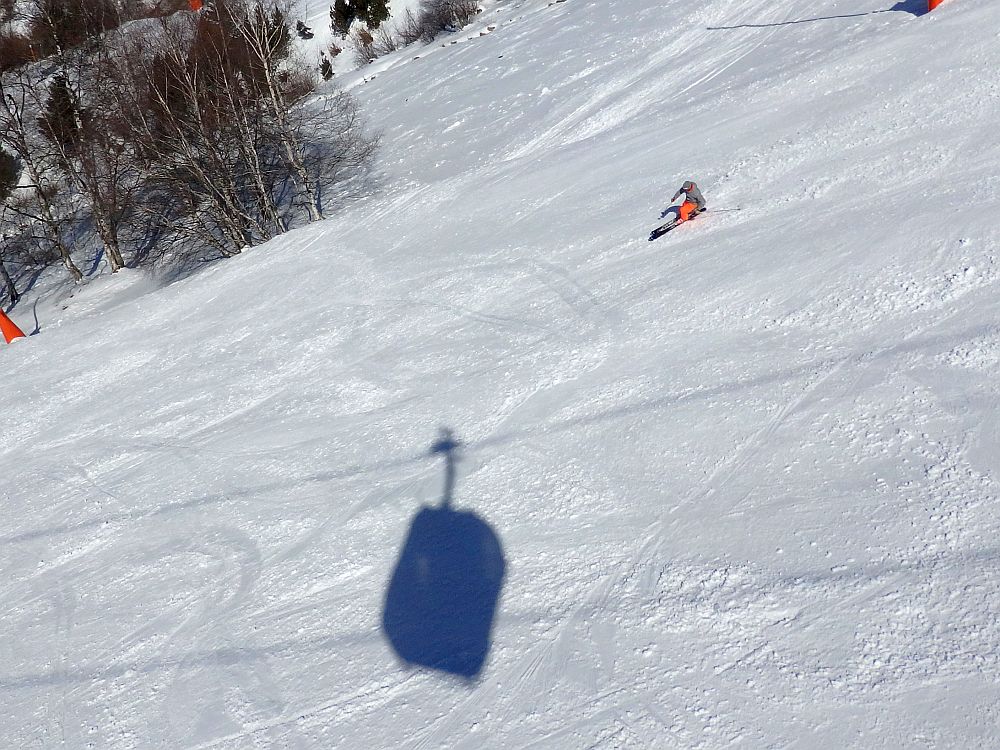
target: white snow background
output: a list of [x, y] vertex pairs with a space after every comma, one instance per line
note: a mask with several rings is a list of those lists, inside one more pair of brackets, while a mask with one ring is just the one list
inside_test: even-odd
[[[0, 431], [0, 744], [2, 748], [963, 748], [1000, 748], [1000, 226], [1000, 3], [956, 0], [920, 17], [922, 2], [745, 0], [496, 1], [468, 29], [338, 78], [384, 135], [376, 196], [162, 289], [139, 271], [99, 277], [73, 293], [42, 285], [11, 314], [32, 337], [0, 350], [4, 403]], [[401, 662], [382, 632], [382, 606], [413, 517], [444, 493], [445, 461], [429, 450], [443, 427], [460, 440], [452, 506], [476, 513], [499, 538], [507, 566], [484, 667], [471, 681]], [[652, 244], [646, 236], [683, 179], [699, 181], [713, 211]], [[327, 3], [314, 5], [314, 29], [323, 26]]]

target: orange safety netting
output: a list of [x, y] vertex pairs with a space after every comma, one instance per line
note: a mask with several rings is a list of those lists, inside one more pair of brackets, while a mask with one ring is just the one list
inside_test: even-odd
[[0, 309], [0, 331], [9, 345], [14, 339], [26, 337], [23, 331]]

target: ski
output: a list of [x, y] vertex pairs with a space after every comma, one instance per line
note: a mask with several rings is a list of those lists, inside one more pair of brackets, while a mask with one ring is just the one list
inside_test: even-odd
[[[680, 221], [680, 218], [675, 218], [670, 221], [654, 229], [650, 234], [648, 241], [652, 242], [670, 231], [680, 225], [687, 222]], [[706, 212], [707, 208], [690, 216], [688, 222], [692, 221], [699, 215]]]
[[648, 241], [652, 242], [670, 231], [681, 223], [677, 220], [672, 221], [667, 223], [656, 228], [650, 233]]

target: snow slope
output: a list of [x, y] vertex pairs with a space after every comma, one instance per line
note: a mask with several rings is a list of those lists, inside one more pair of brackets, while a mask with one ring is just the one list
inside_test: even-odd
[[[372, 200], [161, 289], [135, 272], [22, 304], [11, 315], [29, 331], [37, 314], [41, 335], [1, 350], [5, 408], [0, 430], [0, 746], [15, 748], [992, 748], [1000, 746], [1000, 514], [1000, 228], [1000, 82], [1000, 5], [957, 0], [922, 18], [882, 0], [799, 2], [526, 0], [493, 5], [474, 26], [436, 46], [406, 50], [342, 79], [385, 135], [379, 192]], [[395, 597], [421, 528], [414, 518], [447, 496], [453, 510], [421, 516], [459, 549], [458, 517], [500, 545], [500, 584], [484, 667], [469, 679], [402, 663], [382, 625], [386, 602], [421, 614], [419, 597]], [[651, 245], [644, 238], [682, 179], [695, 178], [717, 209]], [[441, 428], [451, 428], [461, 448], [432, 450]], [[438, 628], [476, 638], [465, 619]], [[486, 580], [470, 564], [465, 584]]]

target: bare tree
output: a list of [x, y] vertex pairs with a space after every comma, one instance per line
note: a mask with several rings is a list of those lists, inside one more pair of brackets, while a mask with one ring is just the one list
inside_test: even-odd
[[7, 219], [8, 208], [5, 203], [0, 203], [0, 277], [3, 281], [11, 304], [16, 304], [20, 296], [14, 281], [7, 268], [7, 257], [9, 236], [8, 236], [10, 224]]
[[401, 46], [406, 46], [411, 44], [420, 40], [423, 35], [423, 29], [421, 24], [421, 20], [410, 8], [406, 8], [403, 12], [402, 16], [397, 18], [395, 25], [395, 34]]
[[423, 39], [428, 42], [433, 40], [441, 31], [465, 27], [480, 11], [477, 0], [422, 0], [420, 8], [420, 23]]
[[20, 168], [16, 158], [0, 148], [0, 273], [8, 292], [8, 296], [12, 304], [18, 302], [19, 294], [6, 266], [6, 255], [8, 236], [7, 206], [6, 202], [18, 183]]
[[281, 64], [288, 55], [288, 7], [275, 6], [270, 14], [263, 3], [256, 0], [232, 0], [227, 6], [229, 20], [247, 54], [250, 70], [262, 95], [261, 99], [268, 117], [273, 136], [280, 145], [282, 155], [299, 192], [299, 196], [312, 222], [323, 218], [316, 179], [307, 169], [302, 138], [291, 117], [291, 109], [314, 89], [314, 80], [305, 76], [292, 76]]
[[350, 41], [354, 50], [354, 63], [360, 67], [367, 65], [374, 61], [379, 56], [379, 52], [376, 46], [374, 36], [368, 29], [360, 27], [351, 32]]
[[64, 236], [65, 219], [54, 203], [59, 187], [51, 180], [56, 171], [56, 156], [47, 148], [31, 123], [26, 120], [26, 106], [35, 90], [24, 71], [19, 71], [17, 76], [8, 76], [8, 80], [0, 79], [0, 144], [18, 158], [29, 181], [29, 185], [22, 185], [17, 192], [28, 192], [18, 201], [10, 201], [9, 208], [14, 214], [38, 225], [39, 231], [31, 233], [36, 241], [47, 243], [54, 249], [74, 281], [81, 282], [83, 275], [72, 259], [68, 243]]
[[54, 54], [62, 56], [70, 49], [98, 36], [105, 31], [119, 26], [122, 22], [121, 9], [114, 0], [34, 0], [34, 8], [29, 19], [29, 35], [38, 46], [43, 55]]
[[[72, 68], [68, 65], [51, 81], [47, 100], [38, 121], [42, 134], [57, 153], [57, 165], [67, 180], [83, 198], [113, 274], [125, 266], [121, 245], [122, 228], [133, 208], [141, 183], [136, 156], [130, 142], [123, 137], [119, 116], [105, 95], [105, 79], [114, 62], [106, 44], [98, 42], [89, 55], [77, 55]], [[85, 84], [88, 91], [81, 92], [80, 87]]]
[[[0, 140], [16, 157], [24, 173], [19, 186], [5, 203], [5, 232], [38, 247], [38, 258], [59, 259], [77, 282], [84, 277], [71, 256], [73, 242], [89, 236], [79, 230], [92, 228], [114, 273], [124, 266], [129, 239], [157, 236], [191, 253], [208, 247], [226, 257], [287, 230], [298, 214], [309, 221], [323, 219], [323, 190], [350, 177], [371, 159], [379, 139], [365, 134], [352, 99], [343, 93], [328, 94], [318, 101], [307, 100], [316, 83], [316, 72], [290, 59], [289, 9], [284, 0], [216, 0], [211, 14], [179, 14], [143, 28], [143, 38], [115, 24], [149, 10], [133, 0], [38, 0], [30, 22], [55, 53], [60, 72], [42, 85], [27, 69], [16, 70], [0, 84]], [[147, 256], [133, 244], [133, 259]]]
[[213, 247], [223, 256], [237, 255], [242, 248], [272, 236], [276, 228], [261, 216], [274, 216], [269, 206], [261, 207], [261, 192], [246, 188], [248, 146], [242, 142], [243, 134], [255, 127], [253, 114], [237, 111], [234, 117], [233, 106], [244, 102], [237, 91], [217, 88], [228, 77], [217, 69], [213, 42], [205, 39], [215, 31], [204, 20], [196, 27], [165, 23], [158, 42], [129, 40], [118, 55], [117, 84], [110, 91], [117, 110], [122, 114], [128, 136], [144, 163], [147, 189], [139, 208], [173, 235]]
[[[0, 274], [8, 291], [8, 296], [12, 303], [17, 303], [18, 294], [15, 284], [6, 267], [5, 259], [8, 229], [6, 200], [11, 195], [19, 180], [20, 167], [16, 158], [0, 147]], [[0, 2], [0, 18], [4, 11], [4, 5]]]

